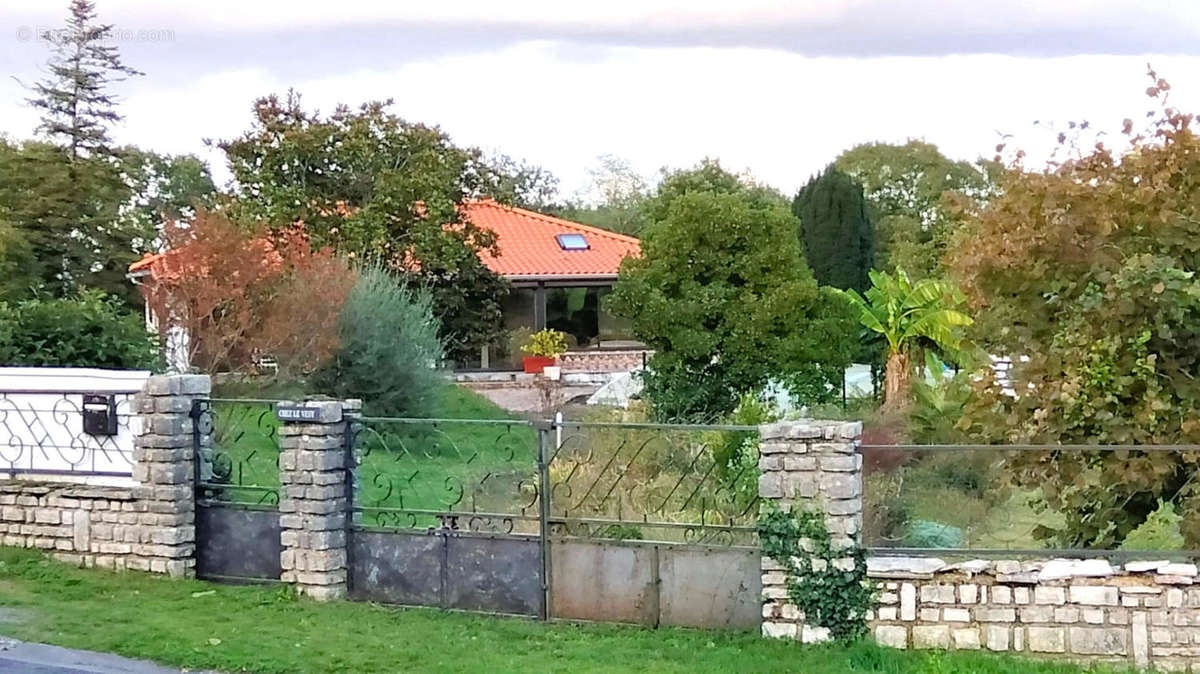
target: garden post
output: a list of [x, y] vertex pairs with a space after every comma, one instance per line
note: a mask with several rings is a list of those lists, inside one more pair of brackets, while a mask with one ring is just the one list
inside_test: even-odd
[[282, 551], [281, 555], [282, 581], [293, 584], [300, 594], [319, 600], [344, 598], [348, 590], [347, 530], [350, 522], [351, 462], [347, 452], [349, 403], [325, 400], [304, 402], [297, 406], [311, 409], [312, 413], [303, 421], [282, 420], [280, 430], [280, 479], [282, 491], [279, 504]]
[[[134, 543], [125, 568], [165, 573], [175, 577], [195, 575], [195, 478], [196, 452], [210, 441], [207, 435], [197, 436], [192, 412], [195, 402], [210, 396], [211, 381], [208, 375], [157, 375], [149, 378], [138, 398], [140, 425], [134, 444], [134, 460], [133, 477], [138, 484], [132, 491], [138, 527], [125, 527], [126, 540]], [[90, 534], [91, 514], [83, 511], [74, 528]], [[95, 529], [113, 525], [97, 521]], [[114, 544], [110, 551], [121, 551], [120, 544]]]
[[[835, 550], [850, 549], [859, 545], [862, 520], [862, 457], [859, 449], [862, 427], [861, 422], [803, 420], [761, 425], [760, 472], [758, 494], [765, 507], [776, 506], [784, 510], [797, 509], [822, 512]], [[761, 562], [764, 603], [762, 629], [764, 636], [800, 639], [806, 642], [824, 641], [829, 638], [828, 630], [808, 625], [801, 611], [788, 602], [787, 578], [784, 565], [763, 555]], [[834, 565], [853, 568], [854, 559], [834, 559]]]

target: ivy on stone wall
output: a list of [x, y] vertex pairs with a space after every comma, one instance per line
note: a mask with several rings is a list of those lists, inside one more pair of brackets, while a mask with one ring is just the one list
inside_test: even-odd
[[822, 513], [798, 509], [785, 512], [772, 504], [759, 516], [758, 532], [763, 553], [786, 568], [789, 601], [803, 611], [805, 622], [811, 626], [828, 628], [831, 638], [841, 641], [859, 640], [867, 634], [867, 614], [873, 608], [876, 587], [866, 576], [865, 550], [860, 546], [835, 548]]

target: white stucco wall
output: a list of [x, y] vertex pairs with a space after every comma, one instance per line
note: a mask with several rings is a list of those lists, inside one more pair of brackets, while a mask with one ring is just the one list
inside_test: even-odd
[[[140, 420], [136, 414], [134, 397], [143, 387], [151, 372], [84, 368], [19, 368], [0, 368], [0, 478], [20, 476], [32, 479], [114, 485], [132, 485], [133, 440], [140, 430]], [[112, 436], [93, 436], [83, 432], [82, 398], [85, 393], [112, 393], [115, 397], [118, 423], [117, 434]]]

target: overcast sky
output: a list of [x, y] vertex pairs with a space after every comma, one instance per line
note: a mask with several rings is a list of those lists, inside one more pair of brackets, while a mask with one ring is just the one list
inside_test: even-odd
[[[208, 160], [219, 180], [228, 179], [220, 154], [204, 147], [203, 138], [231, 138], [248, 128], [253, 98], [294, 87], [309, 106], [329, 111], [335, 104], [393, 97], [398, 115], [439, 125], [458, 142], [500, 151], [547, 167], [559, 177], [566, 197], [582, 187], [599, 154], [621, 155], [649, 177], [661, 166], [682, 167], [709, 155], [789, 192], [842, 151], [860, 142], [924, 138], [958, 159], [990, 155], [1000, 133], [1012, 134], [1036, 158], [1048, 139], [1032, 122], [1087, 119], [1107, 129], [1147, 111], [1145, 68], [1148, 61], [1172, 82], [1174, 104], [1200, 111], [1200, 3], [1192, 0], [1090, 1], [810, 0], [806, 2], [609, 0], [602, 2], [445, 0], [441, 2], [257, 0], [158, 1], [96, 0], [102, 21], [115, 24], [125, 61], [147, 75], [119, 85], [125, 120], [113, 132], [117, 140], [171, 153], [193, 152]], [[0, 11], [0, 63], [8, 76], [0, 80], [0, 130], [12, 138], [30, 137], [37, 122], [22, 86], [41, 77], [48, 50], [35, 37], [37, 30], [62, 25], [66, 0], [6, 0]]]

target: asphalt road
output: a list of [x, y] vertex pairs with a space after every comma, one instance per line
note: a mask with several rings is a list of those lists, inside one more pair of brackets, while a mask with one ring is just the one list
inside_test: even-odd
[[110, 654], [75, 650], [41, 644], [27, 643], [0, 637], [0, 673], [45, 674], [178, 674], [179, 670], [159, 666], [149, 662], [125, 658]]

